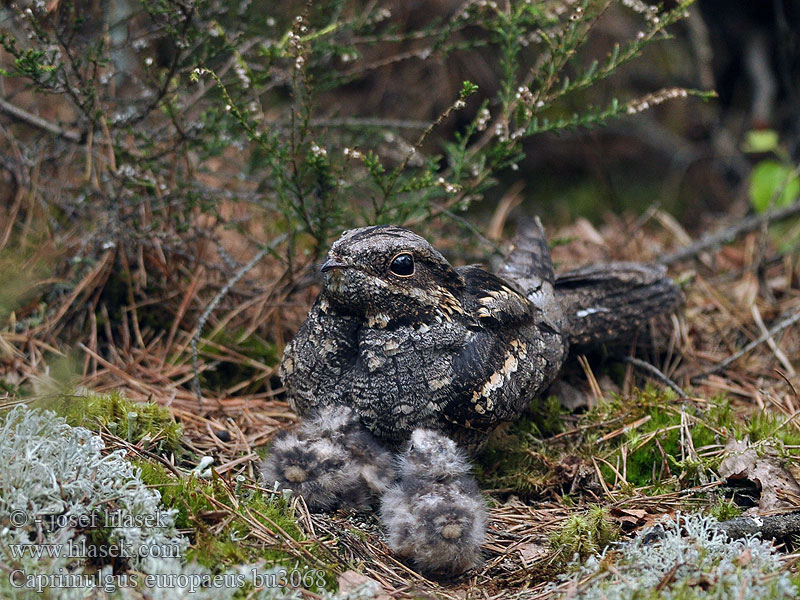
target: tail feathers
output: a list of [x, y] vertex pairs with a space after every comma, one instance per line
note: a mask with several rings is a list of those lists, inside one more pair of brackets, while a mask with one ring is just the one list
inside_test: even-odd
[[612, 341], [633, 332], [652, 318], [669, 313], [682, 302], [683, 296], [680, 290], [666, 274], [666, 268], [660, 265], [625, 262], [615, 262], [584, 267], [558, 275], [555, 282], [555, 291], [557, 302], [563, 312], [563, 330], [572, 347], [589, 347]]
[[513, 239], [511, 249], [500, 267], [498, 274], [516, 283], [530, 301], [540, 312], [540, 319], [556, 330], [562, 330], [562, 313], [555, 296], [554, 289], [555, 278], [552, 260], [542, 224], [538, 217], [520, 220], [517, 233]]
[[543, 283], [552, 283], [555, 278], [550, 252], [542, 225], [538, 217], [534, 219], [524, 219], [520, 221], [517, 233], [513, 239], [511, 249], [500, 267], [499, 275], [516, 282], [527, 295], [537, 293]]

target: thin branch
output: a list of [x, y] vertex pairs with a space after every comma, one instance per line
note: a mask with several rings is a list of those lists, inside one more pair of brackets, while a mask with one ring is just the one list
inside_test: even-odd
[[627, 363], [648, 374], [655, 379], [659, 381], [677, 393], [679, 397], [684, 399], [689, 397], [688, 396], [681, 387], [653, 365], [635, 357], [626, 356], [621, 358], [622, 362]]
[[309, 120], [312, 126], [325, 127], [352, 128], [371, 127], [382, 128], [424, 130], [430, 126], [430, 122], [413, 120], [395, 119], [373, 118], [318, 118]]
[[68, 131], [60, 127], [5, 100], [0, 97], [0, 110], [14, 118], [31, 126], [45, 131], [74, 143], [81, 143], [83, 136], [75, 131]]
[[217, 294], [200, 317], [198, 321], [197, 328], [191, 339], [193, 377], [192, 382], [192, 386], [198, 401], [202, 402], [202, 394], [199, 377], [198, 356], [198, 343], [204, 327], [211, 314], [216, 308], [220, 302], [229, 292], [236, 283], [250, 270], [269, 253], [273, 251], [280, 244], [287, 239], [288, 234], [282, 234], [276, 238], [261, 250], [246, 264], [239, 269]]
[[709, 376], [725, 370], [733, 363], [740, 358], [781, 331], [800, 321], [800, 309], [797, 312], [778, 323], [755, 340], [749, 343], [738, 351], [709, 370], [699, 374], [691, 378], [692, 384], [696, 384]]
[[760, 516], [756, 518], [752, 517], [740, 517], [719, 523], [717, 527], [722, 530], [732, 539], [743, 538], [758, 535], [763, 539], [771, 539], [783, 541], [789, 541], [800, 533], [800, 512], [793, 512], [780, 514]]
[[691, 245], [661, 257], [658, 261], [661, 264], [667, 265], [682, 261], [696, 256], [702, 252], [733, 241], [741, 235], [757, 229], [766, 223], [770, 223], [786, 219], [800, 214], [800, 199], [797, 199], [794, 203], [788, 206], [761, 214], [746, 217], [734, 225], [721, 231], [706, 235]]

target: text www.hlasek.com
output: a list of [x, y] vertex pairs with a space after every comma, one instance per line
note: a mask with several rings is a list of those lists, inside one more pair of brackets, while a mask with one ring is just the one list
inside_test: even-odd
[[121, 542], [117, 544], [101, 545], [86, 544], [84, 539], [67, 543], [49, 544], [8, 544], [12, 558], [19, 559], [26, 557], [39, 559], [44, 558], [88, 558], [92, 559], [101, 558], [123, 558], [128, 559], [136, 557], [175, 558], [181, 558], [181, 548], [179, 544], [169, 545], [142, 545], [135, 548], [131, 545]]

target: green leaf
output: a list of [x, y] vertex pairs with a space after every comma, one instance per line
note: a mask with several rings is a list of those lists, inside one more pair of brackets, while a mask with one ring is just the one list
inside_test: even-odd
[[743, 146], [743, 151], [749, 153], [762, 153], [773, 152], [778, 148], [779, 140], [778, 134], [775, 130], [769, 129], [764, 130], [751, 130], [747, 132]]
[[791, 167], [774, 160], [763, 160], [752, 171], [749, 191], [751, 204], [757, 212], [764, 212], [769, 209], [771, 204], [776, 208], [789, 205], [800, 195], [800, 180]]
[[461, 90], [459, 95], [460, 99], [464, 99], [474, 93], [479, 89], [477, 85], [469, 81], [463, 81]]

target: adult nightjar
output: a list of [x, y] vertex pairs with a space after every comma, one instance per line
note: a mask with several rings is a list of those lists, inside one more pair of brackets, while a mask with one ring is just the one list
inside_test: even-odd
[[683, 297], [661, 266], [621, 262], [586, 267], [555, 276], [543, 230], [538, 220], [521, 229], [497, 275], [476, 266], [452, 267], [440, 252], [419, 235], [397, 226], [375, 226], [345, 231], [333, 245], [323, 266], [323, 289], [294, 339], [287, 345], [280, 370], [291, 406], [301, 415], [323, 405], [344, 404], [356, 410], [365, 426], [390, 447], [399, 447], [419, 426], [444, 432], [467, 450], [476, 450], [499, 423], [517, 418], [532, 398], [546, 389], [565, 361], [570, 346], [590, 346], [627, 335], [654, 316], [671, 311]]

